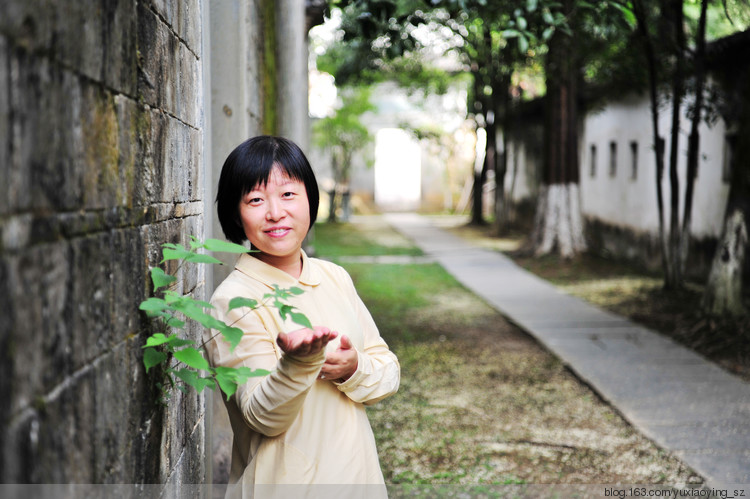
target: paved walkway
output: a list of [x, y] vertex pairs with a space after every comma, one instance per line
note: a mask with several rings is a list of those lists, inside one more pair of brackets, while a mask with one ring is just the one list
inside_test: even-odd
[[703, 477], [710, 488], [725, 488], [731, 484], [742, 484], [748, 496], [750, 487], [750, 385], [682, 346], [627, 319], [602, 310], [581, 300], [561, 292], [547, 282], [517, 266], [507, 257], [498, 252], [482, 249], [433, 225], [429, 218], [413, 214], [388, 214], [385, 218], [394, 228], [414, 241], [428, 256], [433, 258], [462, 283], [539, 341], [620, 412], [626, 420], [661, 447], [670, 451]]

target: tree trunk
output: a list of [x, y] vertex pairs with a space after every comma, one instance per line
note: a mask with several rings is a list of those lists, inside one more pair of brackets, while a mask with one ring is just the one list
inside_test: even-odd
[[670, 26], [673, 31], [671, 40], [675, 62], [675, 68], [672, 80], [672, 109], [671, 132], [669, 167], [670, 191], [670, 217], [668, 255], [669, 263], [665, 277], [665, 289], [679, 289], [683, 284], [683, 278], [681, 274], [680, 257], [679, 189], [678, 164], [681, 108], [684, 96], [684, 78], [685, 48], [682, 5], [682, 0], [670, 0], [669, 4]]
[[730, 158], [730, 188], [725, 217], [724, 230], [715, 255], [703, 299], [703, 307], [706, 312], [716, 315], [736, 315], [743, 312], [742, 305], [742, 291], [743, 269], [746, 258], [748, 239], [747, 223], [750, 218], [750, 141], [741, 139], [750, 136], [750, 70], [742, 73], [733, 70], [724, 75], [724, 88], [730, 99], [733, 120], [728, 121], [727, 125], [733, 128], [736, 124], [736, 136]]
[[748, 236], [746, 221], [745, 217], [741, 209], [737, 208], [728, 217], [724, 228], [724, 232], [714, 257], [702, 305], [705, 312], [716, 316], [727, 315], [737, 316], [745, 313], [742, 301], [742, 279]]
[[486, 167], [484, 167], [479, 171], [474, 171], [474, 184], [472, 188], [472, 200], [471, 225], [484, 225], [485, 221], [483, 215], [483, 188], [486, 178]]
[[[495, 146], [496, 153], [495, 162], [495, 184], [496, 184], [494, 209], [495, 215], [494, 233], [499, 236], [504, 234], [507, 228], [508, 220], [508, 202], [506, 199], [505, 184], [505, 180], [507, 169], [507, 151], [508, 143], [507, 136], [511, 117], [510, 102], [510, 76], [504, 72], [501, 72], [500, 77], [493, 84], [493, 92], [496, 96], [494, 101], [499, 105], [495, 112], [495, 116], [502, 119], [502, 153], [497, 153], [497, 143]], [[494, 125], [495, 133], [497, 133], [497, 126]]]
[[662, 268], [665, 276], [672, 272], [668, 269], [670, 261], [668, 257], [668, 246], [665, 227], [664, 200], [662, 183], [665, 166], [664, 162], [665, 142], [661, 135], [659, 128], [658, 76], [659, 70], [654, 46], [649, 29], [648, 19], [642, 0], [633, 0], [633, 11], [637, 21], [638, 32], [644, 47], [647, 65], [653, 142], [653, 150], [655, 155], [656, 175], [656, 188], [658, 219], [658, 234], [661, 251]]
[[336, 203], [337, 189], [334, 184], [334, 188], [329, 191], [329, 212], [327, 221], [330, 223], [333, 223], [337, 222], [337, 217], [336, 213], [337, 209], [337, 201]]
[[556, 252], [565, 258], [570, 258], [585, 250], [586, 246], [583, 234], [583, 220], [581, 215], [579, 199], [580, 199], [579, 187], [577, 183], [562, 184], [542, 185], [537, 202], [537, 217], [534, 236], [535, 252], [537, 256]]
[[685, 276], [691, 231], [692, 212], [694, 185], [698, 167], [700, 138], [699, 129], [702, 115], [705, 74], [704, 60], [705, 56], [705, 35], [708, 0], [702, 0], [700, 17], [696, 43], [695, 64], [695, 77], [696, 81], [694, 110], [691, 120], [691, 130], [688, 142], [687, 165], [687, 173], [683, 223], [681, 233], [679, 258], [680, 268], [680, 275]]
[[[537, 255], [556, 251], [563, 257], [572, 257], [586, 248], [583, 232], [583, 221], [580, 209], [578, 184], [579, 180], [577, 98], [578, 67], [573, 38], [558, 31], [550, 42], [546, 66], [547, 84], [545, 132], [544, 170], [538, 203], [533, 239]], [[571, 12], [571, 0], [565, 0], [566, 12]], [[570, 24], [575, 32], [573, 19]]]

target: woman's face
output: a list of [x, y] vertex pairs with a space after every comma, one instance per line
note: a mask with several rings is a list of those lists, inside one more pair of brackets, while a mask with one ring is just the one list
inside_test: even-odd
[[257, 185], [240, 200], [239, 212], [244, 232], [253, 247], [261, 252], [255, 256], [277, 268], [299, 263], [301, 246], [310, 226], [309, 202], [304, 183], [290, 178], [280, 167], [274, 166], [266, 185]]

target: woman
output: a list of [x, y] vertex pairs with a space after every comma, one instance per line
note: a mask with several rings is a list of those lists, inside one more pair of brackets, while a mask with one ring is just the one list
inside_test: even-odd
[[[339, 266], [307, 256], [301, 246], [317, 215], [319, 196], [315, 177], [306, 157], [294, 143], [282, 138], [263, 136], [246, 140], [228, 156], [220, 175], [217, 198], [219, 220], [227, 239], [238, 244], [248, 239], [256, 252], [240, 256], [233, 271], [211, 297], [216, 317], [245, 331], [242, 341], [234, 350], [214, 332], [206, 347], [212, 365], [271, 370], [269, 376], [250, 378], [226, 404], [234, 434], [233, 453], [227, 496], [238, 497], [331, 497], [385, 496], [385, 490], [372, 432], [364, 407], [397, 392], [400, 378], [399, 363], [380, 336], [371, 317], [356, 292], [349, 275]], [[281, 288], [299, 287], [304, 292], [287, 300], [310, 319], [315, 328], [307, 329], [281, 318], [277, 309], [270, 305], [227, 311], [229, 299], [239, 296], [261, 300], [275, 285]], [[290, 484], [305, 484], [304, 489], [292, 491]]]

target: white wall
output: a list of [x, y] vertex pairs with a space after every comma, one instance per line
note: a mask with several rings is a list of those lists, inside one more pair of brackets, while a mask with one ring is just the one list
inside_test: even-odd
[[[584, 216], [596, 218], [605, 223], [654, 234], [658, 233], [658, 217], [655, 182], [656, 170], [654, 157], [649, 102], [646, 97], [636, 97], [610, 103], [602, 110], [591, 112], [586, 116], [580, 145], [581, 157], [581, 203]], [[729, 185], [722, 181], [724, 130], [723, 122], [719, 121], [711, 128], [702, 123], [700, 130], [700, 156], [694, 195], [692, 233], [694, 237], [719, 236]], [[669, 174], [668, 170], [671, 124], [671, 113], [665, 108], [660, 115], [660, 133], [666, 138], [665, 169], [663, 180], [665, 223], [668, 223], [670, 201]], [[679, 149], [678, 173], [680, 180], [680, 220], [682, 216], [684, 199], [687, 141], [690, 123], [683, 113]], [[616, 143], [616, 172], [610, 175], [610, 142]], [[633, 178], [631, 143], [637, 143], [637, 174]], [[592, 145], [597, 146], [595, 170], [592, 176]]]

